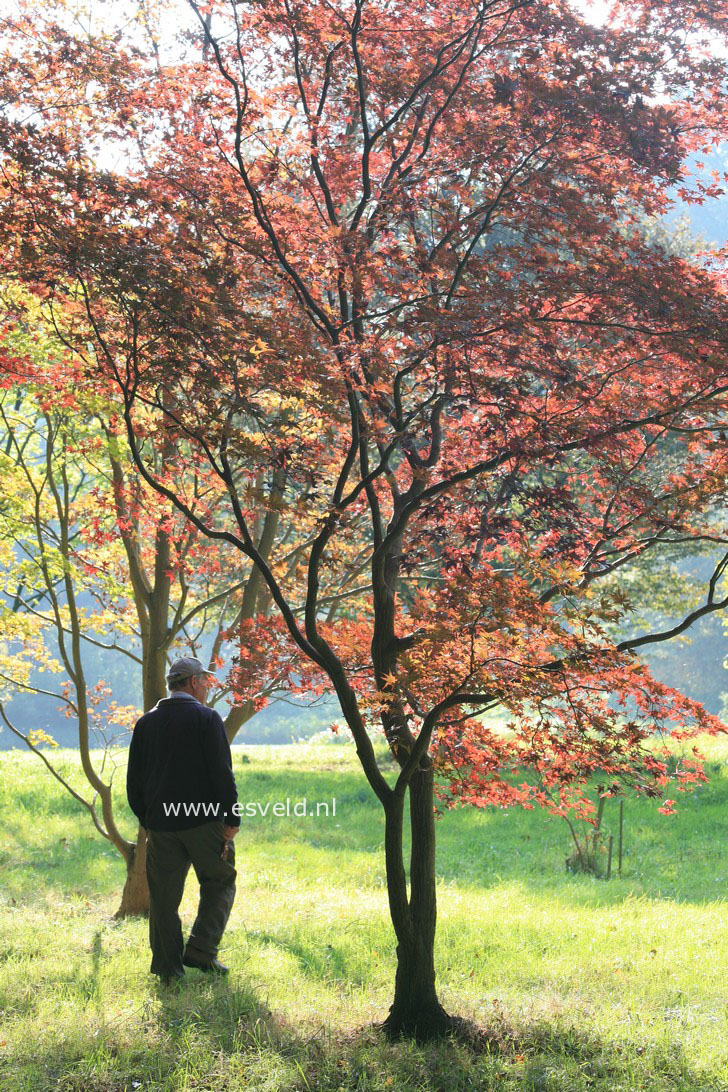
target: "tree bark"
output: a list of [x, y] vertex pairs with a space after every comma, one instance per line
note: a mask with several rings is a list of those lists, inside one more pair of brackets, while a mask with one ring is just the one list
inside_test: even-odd
[[[169, 540], [166, 532], [160, 531], [157, 536], [156, 566], [157, 570], [154, 589], [149, 599], [149, 635], [143, 653], [143, 699], [145, 711], [152, 708], [166, 695], [166, 644], [168, 632], [169, 579], [164, 568], [165, 559], [168, 565]], [[149, 916], [149, 891], [146, 873], [146, 831], [139, 825], [136, 842], [127, 861], [127, 874], [120, 905], [115, 915], [116, 919], [138, 915]]]
[[453, 1030], [453, 1020], [440, 1005], [435, 984], [434, 948], [436, 922], [435, 835], [433, 772], [430, 765], [425, 769], [416, 769], [409, 786], [411, 837], [410, 890], [408, 899], [402, 849], [403, 800], [398, 796], [386, 810], [385, 849], [390, 910], [397, 939], [397, 964], [394, 999], [383, 1028], [392, 1037], [408, 1036], [421, 1040], [437, 1038]]
[[149, 629], [147, 647], [143, 647], [142, 655], [143, 663], [143, 697], [145, 711], [150, 709], [166, 695], [166, 654], [172, 635], [170, 631], [169, 620], [171, 581], [170, 577], [171, 555], [171, 545], [169, 533], [161, 526], [157, 530], [155, 538], [154, 567], [154, 577], [151, 591], [148, 597], [147, 612]]
[[114, 916], [118, 919], [134, 916], [148, 916], [149, 910], [149, 891], [146, 873], [146, 831], [139, 825], [136, 844], [132, 846], [127, 862], [127, 874], [120, 905]]
[[247, 701], [241, 704], [232, 706], [227, 715], [224, 722], [228, 742], [232, 744], [240, 728], [250, 720], [255, 714], [255, 707], [253, 701]]

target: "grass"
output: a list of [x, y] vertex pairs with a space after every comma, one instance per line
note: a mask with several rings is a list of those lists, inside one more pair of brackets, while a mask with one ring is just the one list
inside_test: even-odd
[[[221, 956], [233, 968], [229, 980], [211, 981], [191, 971], [179, 993], [159, 990], [149, 974], [145, 921], [114, 921], [122, 879], [120, 859], [94, 832], [81, 808], [52, 781], [32, 754], [0, 752], [0, 1087], [5, 1092], [119, 1092], [140, 1089], [279, 1090], [530, 1090], [538, 1092], [728, 1091], [728, 859], [728, 741], [706, 743], [712, 782], [681, 801], [677, 817], [660, 817], [653, 802], [626, 802], [624, 874], [609, 881], [565, 873], [564, 860], [571, 848], [565, 823], [534, 812], [450, 811], [439, 822], [438, 984], [445, 1007], [485, 1028], [488, 1040], [477, 1049], [455, 1040], [427, 1046], [388, 1042], [375, 1030], [391, 999], [395, 955], [383, 877], [382, 818], [348, 746], [250, 747], [234, 755], [241, 801], [336, 801], [336, 817], [244, 818], [238, 845], [238, 893]], [[194, 917], [195, 887], [190, 881], [182, 908], [186, 924]], [[72, 751], [59, 756], [69, 775], [78, 776]], [[618, 805], [608, 804], [603, 825], [614, 828]]]

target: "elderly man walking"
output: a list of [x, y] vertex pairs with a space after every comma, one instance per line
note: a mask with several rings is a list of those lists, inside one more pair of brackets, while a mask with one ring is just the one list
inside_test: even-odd
[[[151, 972], [168, 984], [184, 977], [184, 967], [225, 975], [229, 969], [217, 960], [218, 949], [235, 897], [234, 838], [241, 822], [235, 811], [237, 792], [228, 740], [219, 714], [205, 705], [211, 677], [197, 658], [184, 656], [171, 665], [167, 678], [170, 694], [137, 721], [132, 737], [127, 774], [127, 794], [131, 808], [147, 832], [147, 874], [150, 892], [149, 936], [152, 953]], [[200, 887], [198, 914], [185, 946], [178, 912], [190, 863], [194, 868]]]

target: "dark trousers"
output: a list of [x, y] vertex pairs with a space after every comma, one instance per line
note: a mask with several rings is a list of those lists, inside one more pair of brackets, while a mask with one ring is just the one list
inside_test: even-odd
[[[215, 958], [234, 901], [236, 877], [234, 847], [232, 843], [228, 844], [227, 860], [221, 857], [224, 843], [222, 822], [214, 821], [185, 830], [172, 832], [148, 831], [146, 867], [150, 893], [149, 935], [152, 954], [151, 972], [165, 978], [183, 976], [183, 953], [200, 962], [207, 962]], [[190, 863], [194, 869], [200, 885], [200, 896], [197, 916], [185, 948], [178, 911]]]

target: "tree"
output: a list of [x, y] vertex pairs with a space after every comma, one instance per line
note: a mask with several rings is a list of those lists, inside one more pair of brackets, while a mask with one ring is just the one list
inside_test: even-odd
[[[61, 774], [41, 745], [55, 740], [39, 726], [22, 731], [0, 701], [0, 715], [7, 728], [42, 759], [53, 776], [87, 810], [97, 831], [113, 845], [126, 864], [126, 880], [118, 917], [149, 908], [145, 871], [145, 833], [140, 830], [135, 842], [126, 837], [118, 825], [113, 796], [114, 762], [112, 749], [134, 716], [134, 706], [118, 707], [103, 679], [90, 680], [84, 650], [91, 645], [142, 662], [133, 650], [134, 634], [128, 599], [118, 583], [120, 565], [109, 536], [101, 543], [92, 463], [78, 457], [78, 449], [89, 441], [88, 422], [64, 410], [36, 391], [34, 396], [11, 389], [0, 392], [0, 427], [4, 496], [0, 520], [4, 549], [0, 571], [2, 598], [0, 605], [4, 642], [0, 662], [3, 697], [30, 693], [52, 699], [77, 724], [79, 752], [84, 779], [94, 795], [90, 799]], [[92, 754], [92, 746], [104, 748], [100, 765]]]
[[[252, 562], [298, 659], [298, 685], [334, 689], [366, 776], [384, 811], [387, 885], [399, 959], [388, 1031], [429, 1036], [454, 1026], [437, 999], [433, 950], [436, 920], [434, 782], [439, 769], [451, 801], [589, 812], [585, 786], [596, 772], [610, 793], [627, 784], [661, 797], [702, 777], [698, 758], [672, 772], [655, 741], [659, 731], [683, 737], [723, 728], [697, 704], [653, 680], [634, 650], [683, 632], [695, 619], [725, 607], [726, 530], [718, 511], [727, 480], [723, 429], [728, 385], [725, 277], [717, 260], [704, 268], [645, 241], [642, 220], [669, 207], [671, 186], [697, 202], [720, 193], [720, 184], [688, 179], [684, 159], [725, 135], [724, 63], [702, 46], [728, 29], [717, 3], [651, 0], [616, 5], [612, 23], [597, 30], [561, 0], [486, 0], [449, 6], [381, 0], [200, 3], [189, 0], [194, 33], [169, 57], [147, 10], [148, 42], [126, 41], [121, 31], [82, 36], [46, 15], [27, 16], [9, 28], [2, 83], [14, 110], [0, 130], [6, 196], [1, 217], [9, 268], [41, 294], [59, 335], [85, 371], [115, 390], [138, 473], [204, 535]], [[620, 574], [679, 539], [713, 543], [716, 560], [703, 603], [666, 630], [614, 640], [607, 629], [626, 609]], [[224, 496], [212, 511], [189, 489], [183, 459], [155, 463], [155, 454], [182, 440], [220, 484]], [[296, 567], [278, 531], [264, 555], [250, 528], [270, 509], [284, 512], [295, 537]], [[393, 785], [379, 767], [367, 728], [380, 725], [399, 767]], [[124, 151], [124, 170], [102, 170], [93, 152], [100, 139]], [[356, 611], [330, 618], [325, 596], [350, 586]], [[512, 715], [509, 733], [493, 732], [479, 714], [498, 706]], [[409, 884], [402, 850], [407, 800], [411, 833]]]
[[[284, 685], [287, 675], [285, 656], [276, 656], [275, 634], [256, 633], [252, 622], [260, 606], [260, 578], [255, 568], [238, 580], [199, 533], [147, 487], [135, 470], [114, 410], [94, 386], [85, 386], [51, 330], [44, 329], [33, 298], [9, 291], [3, 300], [6, 351], [23, 364], [22, 373], [7, 372], [10, 385], [0, 392], [0, 455], [5, 497], [1, 507], [0, 606], [4, 644], [0, 654], [0, 684], [5, 695], [32, 694], [51, 700], [76, 724], [82, 771], [94, 795], [89, 799], [61, 775], [44, 747], [56, 741], [38, 724], [24, 730], [0, 702], [0, 716], [9, 730], [42, 759], [52, 775], [86, 808], [98, 832], [115, 846], [126, 865], [126, 880], [117, 916], [147, 913], [146, 833], [140, 826], [132, 842], [117, 825], [113, 780], [117, 772], [119, 746], [142, 707], [148, 710], [165, 695], [168, 660], [183, 651], [206, 654], [211, 669], [222, 669], [242, 631], [250, 639], [244, 662], [238, 657], [234, 675], [217, 688], [211, 702], [230, 701], [224, 722], [230, 739]], [[276, 511], [262, 519], [255, 538], [264, 552]], [[214, 498], [191, 467], [194, 495], [214, 506]], [[133, 690], [122, 707], [113, 698], [130, 686]], [[162, 460], [176, 454], [168, 440], [159, 454]], [[96, 763], [93, 747], [102, 749], [102, 758]], [[245, 692], [236, 702], [235, 689]]]
[[[98, 832], [112, 843], [125, 862], [127, 877], [117, 917], [147, 912], [149, 896], [145, 868], [146, 832], [140, 827], [133, 842], [123, 834], [116, 820], [113, 782], [117, 769], [119, 744], [139, 714], [137, 688], [147, 709], [165, 695], [168, 659], [182, 650], [196, 652], [203, 639], [213, 668], [221, 665], [226, 643], [244, 615], [243, 581], [234, 582], [194, 529], [177, 517], [137, 476], [110, 406], [92, 390], [84, 388], [52, 335], [44, 331], [31, 301], [8, 294], [3, 312], [23, 321], [7, 337], [7, 344], [34, 364], [24, 381], [0, 391], [0, 455], [5, 494], [0, 513], [3, 549], [0, 564], [3, 647], [0, 657], [0, 681], [5, 695], [32, 694], [51, 699], [77, 726], [82, 771], [94, 797], [89, 799], [62, 776], [42, 745], [55, 742], [39, 725], [22, 730], [0, 702], [0, 715], [10, 731], [43, 759], [49, 770], [88, 812]], [[226, 720], [231, 736], [263, 698], [253, 689], [245, 706], [232, 704]], [[139, 677], [125, 705], [120, 708], [103, 676], [109, 671], [117, 692], [129, 688], [129, 667]], [[104, 752], [99, 763], [91, 753], [94, 746]], [[96, 653], [90, 669], [89, 652]]]

